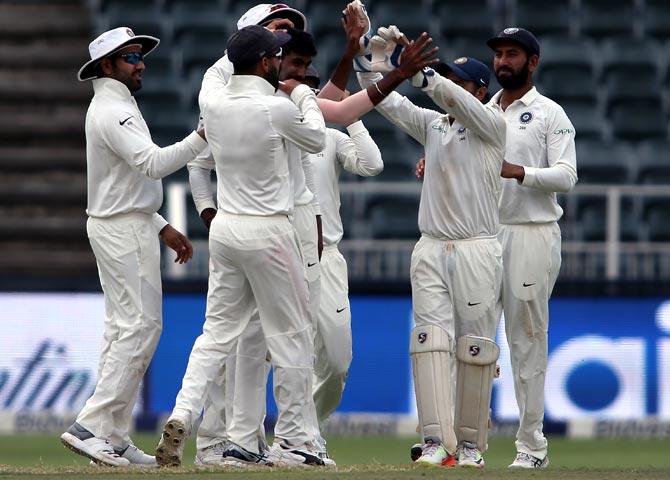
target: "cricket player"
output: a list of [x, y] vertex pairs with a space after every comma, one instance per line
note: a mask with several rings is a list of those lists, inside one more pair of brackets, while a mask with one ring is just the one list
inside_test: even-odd
[[[208, 397], [204, 416], [198, 432], [198, 452], [196, 456], [196, 464], [226, 464], [243, 465], [256, 463], [258, 453], [264, 451], [264, 434], [261, 423], [265, 413], [265, 387], [267, 350], [264, 344], [257, 315], [254, 315], [237, 348], [237, 358], [245, 359], [236, 366], [229, 360], [226, 366], [226, 372], [216, 379]], [[294, 40], [286, 45], [280, 72], [282, 79], [293, 79], [304, 80], [306, 69], [316, 51], [310, 35], [299, 31], [291, 30]], [[206, 225], [215, 214], [210, 186], [211, 160], [202, 155], [189, 165], [190, 181], [196, 207]], [[361, 102], [339, 102], [317, 99], [318, 105], [323, 108], [325, 117], [345, 121], [369, 110], [384, 97], [374, 87], [364, 93], [366, 102], [361, 107]], [[228, 58], [224, 57], [209, 69], [203, 80], [203, 91], [214, 91], [213, 83], [222, 86], [226, 82]], [[309, 251], [309, 245], [315, 245], [315, 229], [298, 220], [298, 211], [301, 207], [296, 206], [296, 219], [294, 223], [303, 248]], [[358, 42], [363, 30], [350, 24], [344, 28], [347, 33], [347, 48], [343, 56], [350, 55], [352, 59], [359, 47]], [[325, 443], [320, 436], [316, 414], [312, 412], [313, 418], [312, 424], [320, 457], [329, 465], [335, 464], [327, 454]], [[409, 58], [408, 68], [416, 70], [425, 65], [426, 54], [415, 59]], [[305, 266], [309, 276], [310, 270], [318, 271], [318, 260], [305, 255]], [[402, 80], [385, 80], [380, 83], [384, 89], [390, 90], [397, 87]], [[302, 159], [305, 175], [312, 168], [308, 158], [298, 152], [298, 157]], [[317, 321], [319, 303], [311, 301], [313, 322]], [[230, 436], [239, 440], [225, 448]], [[310, 283], [310, 299], [319, 298], [312, 294], [314, 283]], [[233, 394], [230, 387], [224, 391], [225, 385], [236, 386]], [[296, 205], [302, 196], [296, 192]], [[332, 399], [327, 408], [334, 409]], [[345, 18], [352, 14], [350, 7]], [[338, 109], [333, 110], [330, 105], [337, 105]], [[201, 101], [207, 97], [201, 92]]]
[[563, 212], [556, 199], [556, 192], [569, 192], [577, 182], [575, 142], [575, 129], [562, 108], [553, 101], [539, 93], [534, 86], [532, 76], [539, 63], [540, 45], [532, 33], [522, 28], [507, 28], [486, 43], [494, 50], [494, 72], [503, 89], [493, 97], [489, 105], [503, 115], [508, 125], [505, 158], [501, 174], [504, 178], [500, 203], [500, 239], [503, 249], [503, 302], [507, 340], [509, 344], [516, 396], [520, 414], [520, 423], [516, 438], [517, 456], [509, 468], [545, 468], [548, 464], [547, 441], [542, 431], [544, 411], [544, 387], [548, 356], [548, 302], [559, 272], [561, 261], [561, 235], [558, 222]]
[[[326, 132], [326, 147], [321, 153], [308, 155], [314, 171], [323, 219], [324, 248], [321, 260], [321, 297], [316, 326], [315, 349], [316, 356], [313, 394], [319, 425], [326, 421], [340, 403], [352, 357], [351, 312], [349, 307], [347, 266], [346, 261], [338, 249], [338, 245], [343, 235], [343, 226], [339, 211], [340, 207], [339, 177], [342, 169], [364, 177], [375, 176], [383, 171], [383, 163], [380, 151], [362, 122], [358, 121], [346, 127], [348, 135], [329, 127]], [[317, 70], [310, 66], [303, 80], [314, 89], [319, 89], [320, 81]], [[322, 451], [326, 451], [325, 442], [321, 437]]]
[[78, 72], [79, 81], [92, 80], [94, 95], [87, 113], [86, 122], [88, 196], [87, 209], [87, 233], [95, 256], [105, 300], [106, 318], [96, 388], [73, 424], [60, 438], [65, 446], [99, 464], [115, 466], [156, 466], [155, 459], [134, 446], [129, 436], [131, 416], [141, 380], [155, 350], [162, 329], [162, 301], [159, 238], [177, 253], [177, 262], [184, 263], [192, 257], [192, 246], [186, 238], [169, 225], [157, 212], [162, 203], [162, 185], [160, 179], [180, 168], [207, 146], [201, 132], [193, 132], [180, 142], [165, 148], [156, 146], [132, 94], [141, 88], [145, 57], [158, 45], [159, 39], [150, 36], [135, 35], [130, 28], [120, 27], [103, 33], [89, 44], [90, 60]]
[[[410, 349], [420, 426], [424, 442], [417, 462], [440, 466], [483, 467], [486, 444], [492, 383], [499, 351], [494, 339], [501, 309], [500, 294], [502, 271], [501, 248], [496, 236], [498, 232], [498, 204], [501, 182], [499, 174], [503, 159], [506, 125], [499, 111], [482, 103], [486, 95], [490, 73], [484, 64], [470, 57], [461, 57], [448, 65], [450, 72], [445, 78], [429, 68], [413, 77], [412, 83], [426, 92], [447, 114], [417, 107], [400, 94], [393, 93], [376, 107], [377, 111], [425, 146], [425, 173], [419, 209], [419, 227], [422, 235], [413, 252], [410, 271], [415, 325], [411, 335]], [[379, 78], [379, 73], [369, 72], [373, 64], [363, 57], [356, 57], [359, 83], [364, 87]], [[402, 37], [395, 27], [379, 29], [379, 35], [391, 42]]]
[[[290, 39], [289, 35], [254, 25], [242, 29], [229, 38], [227, 52], [235, 71], [226, 87], [209, 95], [204, 105], [203, 118], [217, 169], [218, 189], [218, 211], [210, 227], [210, 273], [206, 317], [203, 333], [195, 342], [174, 410], [164, 428], [156, 453], [158, 465], [179, 465], [186, 440], [196, 419], [200, 416], [211, 381], [216, 378], [239, 337], [247, 328], [253, 309], [258, 308], [262, 330], [273, 365], [275, 398], [279, 411], [275, 432], [275, 442], [270, 451], [271, 462], [262, 451], [257, 454], [257, 464], [320, 465], [324, 463], [312, 449], [313, 437], [307, 430], [307, 414], [314, 409], [311, 395], [313, 367], [313, 333], [308, 308], [307, 279], [295, 230], [289, 219], [295, 208], [288, 146], [289, 141], [310, 154], [322, 151], [325, 141], [325, 124], [314, 95], [306, 85], [288, 86], [290, 100], [273, 95], [278, 86], [281, 49]], [[237, 444], [244, 442], [228, 432], [231, 441]]]

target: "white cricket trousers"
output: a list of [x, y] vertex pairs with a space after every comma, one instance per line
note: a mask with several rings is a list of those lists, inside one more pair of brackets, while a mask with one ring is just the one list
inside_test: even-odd
[[[274, 438], [289, 445], [301, 445], [313, 440], [307, 431], [305, 413], [314, 409], [311, 395], [313, 367], [313, 334], [309, 315], [307, 282], [297, 238], [293, 227], [286, 216], [269, 217], [232, 215], [219, 212], [212, 223], [209, 242], [210, 256], [210, 271], [206, 318], [202, 335], [196, 339], [174, 410], [173, 415], [192, 424], [202, 411], [209, 388], [215, 379], [220, 378], [224, 364], [238, 340], [248, 327], [254, 309], [258, 307], [261, 327], [273, 365], [274, 395], [279, 410]], [[244, 446], [244, 442], [229, 430], [227, 439]]]
[[520, 416], [520, 421], [516, 442], [516, 451], [530, 454], [538, 458], [544, 458], [547, 453], [547, 440], [543, 434], [544, 400], [544, 389], [548, 355], [548, 322], [549, 318], [548, 303], [560, 269], [561, 261], [561, 233], [557, 222], [542, 224], [501, 225], [499, 236], [503, 249], [503, 303], [507, 341], [509, 345], [516, 397]]
[[[442, 240], [423, 235], [416, 245], [412, 254], [410, 271], [412, 288], [412, 299], [415, 327], [434, 325], [444, 330], [448, 335], [451, 350], [449, 366], [450, 373], [446, 379], [452, 383], [452, 393], [456, 391], [456, 339], [465, 334], [485, 337], [494, 340], [502, 309], [500, 298], [502, 279], [502, 248], [496, 237], [479, 237], [461, 240]], [[432, 372], [425, 372], [425, 376], [432, 377]], [[452, 410], [456, 406], [452, 397]], [[422, 408], [417, 401], [417, 409]], [[424, 372], [417, 372], [423, 376]]]
[[335, 244], [324, 247], [321, 263], [321, 297], [315, 340], [314, 399], [318, 421], [324, 422], [338, 406], [341, 400], [352, 356], [351, 314], [348, 293], [348, 277], [346, 261]]
[[[203, 418], [198, 430], [197, 439], [197, 448], [202, 449], [226, 440], [230, 437], [237, 439], [236, 443], [251, 451], [257, 451], [264, 442], [265, 434], [263, 424], [266, 411], [265, 390], [269, 371], [268, 364], [268, 351], [262, 331], [258, 310], [254, 309], [248, 327], [240, 337], [237, 346], [226, 362], [224, 371], [214, 382], [206, 400]], [[318, 307], [321, 277], [318, 255], [316, 216], [313, 205], [295, 206], [292, 222], [299, 240], [308, 283], [310, 320], [314, 321], [316, 314], [313, 309]], [[312, 428], [312, 433], [315, 437], [320, 434]], [[314, 415], [308, 412], [310, 418]]]
[[162, 330], [162, 294], [160, 268], [160, 249], [158, 232], [152, 221], [152, 216], [140, 213], [121, 214], [107, 219], [89, 218], [87, 222], [87, 231], [90, 243], [95, 256], [105, 301], [105, 318], [103, 339], [96, 388], [75, 420], [98, 437], [107, 438], [115, 447], [124, 447], [131, 443], [129, 435], [132, 413], [142, 378], [152, 358]]

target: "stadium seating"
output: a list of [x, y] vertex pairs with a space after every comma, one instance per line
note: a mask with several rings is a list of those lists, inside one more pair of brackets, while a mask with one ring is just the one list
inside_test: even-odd
[[515, 4], [514, 13], [515, 20], [513, 24], [521, 26], [531, 31], [536, 35], [555, 34], [566, 36], [570, 35], [575, 29], [571, 27], [575, 24], [571, 0], [558, 0], [550, 2], [539, 2], [535, 0], [516, 0]]
[[579, 3], [578, 15], [580, 19], [581, 33], [586, 36], [603, 38], [602, 37], [617, 35], [633, 36], [635, 29], [635, 22], [637, 15], [636, 4], [636, 0], [581, 0]]
[[641, 184], [653, 184], [670, 185], [670, 144], [665, 140], [660, 141], [649, 141], [641, 144], [636, 156], [638, 160], [638, 168], [637, 181]]
[[417, 215], [419, 202], [419, 198], [413, 195], [391, 195], [384, 194], [372, 196], [368, 201], [366, 208], [366, 218], [368, 219], [370, 231], [370, 237], [377, 239], [416, 239], [420, 235], [417, 224]]
[[670, 36], [670, 4], [665, 0], [645, 0], [643, 12], [643, 23], [645, 36], [666, 39]]

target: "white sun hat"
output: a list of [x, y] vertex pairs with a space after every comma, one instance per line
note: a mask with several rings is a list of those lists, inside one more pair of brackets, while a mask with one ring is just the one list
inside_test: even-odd
[[292, 21], [296, 29], [301, 30], [305, 30], [307, 22], [303, 13], [283, 3], [276, 4], [260, 4], [253, 7], [244, 13], [237, 22], [237, 26], [238, 30], [251, 25], [260, 25], [276, 18], [286, 18]]
[[125, 46], [135, 44], [141, 45], [143, 55], [148, 55], [161, 41], [157, 38], [146, 35], [135, 35], [133, 31], [127, 27], [119, 27], [114, 29], [104, 32], [89, 44], [89, 52], [92, 59], [84, 64], [79, 71], [78, 76], [79, 81], [84, 81], [97, 78], [95, 68], [98, 62], [103, 58]]

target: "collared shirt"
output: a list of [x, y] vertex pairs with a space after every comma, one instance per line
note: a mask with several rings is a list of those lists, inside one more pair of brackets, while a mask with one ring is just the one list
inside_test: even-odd
[[274, 87], [261, 77], [250, 75], [233, 75], [225, 87], [210, 93], [205, 102], [203, 113], [205, 129], [216, 167], [218, 209], [230, 214], [267, 216], [280, 214], [291, 215], [294, 204], [294, 193], [290, 186], [288, 145], [292, 142], [305, 151], [315, 153], [323, 149], [325, 141], [325, 123], [316, 103], [315, 97], [307, 85], [300, 85], [293, 90], [291, 101], [274, 95]]
[[338, 244], [343, 235], [343, 227], [341, 217], [339, 212], [340, 204], [339, 176], [343, 168], [351, 173], [362, 176], [376, 176], [383, 170], [383, 161], [378, 147], [361, 121], [358, 121], [347, 127], [348, 135], [331, 128], [326, 129], [326, 145], [324, 150], [316, 154], [311, 154], [307, 157], [313, 167], [322, 215], [323, 242], [325, 246]]
[[[419, 228], [422, 233], [438, 239], [453, 240], [496, 235], [498, 231], [498, 206], [501, 184], [500, 172], [504, 153], [506, 124], [500, 112], [493, 107], [484, 105], [464, 89], [436, 73], [430, 80], [424, 90], [436, 103], [453, 117], [453, 124], [448, 115], [435, 111], [418, 107], [397, 92], [393, 92], [376, 107], [383, 115], [415, 139], [425, 147], [425, 172], [419, 210]], [[365, 87], [382, 77], [378, 74], [358, 74], [361, 85]]]
[[508, 126], [505, 158], [508, 162], [523, 166], [525, 174], [522, 184], [513, 179], [504, 179], [500, 204], [500, 222], [505, 224], [544, 223], [558, 221], [564, 211], [557, 203], [556, 192], [566, 192], [572, 189], [577, 181], [575, 142], [575, 129], [561, 106], [541, 94], [533, 87], [524, 96], [510, 104], [503, 113], [499, 105], [502, 91], [498, 92], [488, 104], [497, 109], [505, 118]]
[[[306, 155], [294, 144], [286, 146], [290, 152], [291, 163], [289, 163], [290, 173], [289, 177], [294, 193], [294, 202], [295, 206], [313, 204], [317, 214], [321, 214], [310, 164], [306, 159]], [[189, 177], [194, 200], [198, 213], [207, 208], [215, 208], [209, 185], [209, 171], [213, 168], [214, 162], [210, 150], [206, 149], [196, 160], [189, 165]], [[204, 75], [199, 96], [199, 105], [202, 112], [210, 94], [225, 87], [234, 73], [234, 67], [226, 55], [208, 68]], [[279, 90], [275, 95], [289, 97]]]
[[94, 92], [86, 117], [87, 167], [88, 198], [86, 211], [89, 216], [103, 218], [118, 214], [136, 212], [155, 214], [162, 204], [162, 187], [161, 178], [179, 169], [206, 147], [207, 143], [194, 131], [183, 140], [165, 148], [161, 148], [154, 144], [147, 126], [130, 91], [122, 82], [109, 78], [92, 80]]

